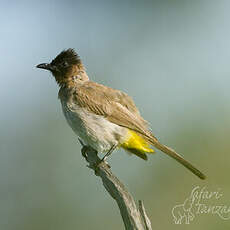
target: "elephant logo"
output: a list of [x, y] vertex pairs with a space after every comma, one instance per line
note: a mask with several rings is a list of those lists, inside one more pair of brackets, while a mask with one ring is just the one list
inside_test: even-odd
[[185, 200], [183, 204], [175, 205], [172, 210], [173, 219], [175, 224], [182, 224], [184, 219], [184, 223], [186, 224], [189, 224], [194, 218], [195, 216], [191, 210], [193, 206], [195, 199], [192, 194], [190, 197]]

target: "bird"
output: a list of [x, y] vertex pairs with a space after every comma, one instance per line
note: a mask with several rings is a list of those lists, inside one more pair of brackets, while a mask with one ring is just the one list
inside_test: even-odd
[[123, 148], [127, 152], [135, 155], [143, 160], [147, 160], [147, 154], [154, 154], [154, 147], [170, 156], [180, 163], [201, 179], [205, 179], [206, 176], [185, 159], [173, 149], [163, 144], [157, 139], [149, 128], [149, 124], [141, 115], [132, 98], [123, 92], [103, 85], [90, 80], [87, 74], [84, 66], [78, 53], [74, 49], [70, 48], [62, 51], [49, 63], [43, 63], [36, 66], [38, 68], [49, 70], [52, 74], [59, 86], [58, 98], [60, 99], [62, 110], [67, 122], [83, 144], [92, 148], [98, 152], [104, 154], [102, 160], [106, 160], [109, 155], [115, 150], [119, 148]]

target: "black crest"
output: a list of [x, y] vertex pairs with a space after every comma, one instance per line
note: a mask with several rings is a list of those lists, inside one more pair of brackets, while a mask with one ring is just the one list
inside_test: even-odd
[[68, 66], [77, 64], [81, 64], [81, 61], [79, 56], [75, 51], [74, 49], [70, 48], [66, 50], [64, 50], [58, 55], [57, 56], [53, 61], [52, 59], [51, 65], [58, 66], [60, 64], [64, 64], [68, 65]]

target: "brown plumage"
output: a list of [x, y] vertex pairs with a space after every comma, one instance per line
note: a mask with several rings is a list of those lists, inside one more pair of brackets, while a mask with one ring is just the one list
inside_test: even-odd
[[[120, 131], [116, 133], [111, 131], [111, 133], [114, 133], [114, 138], [120, 143], [122, 140], [122, 136], [121, 131], [132, 130], [141, 137], [149, 144], [157, 148], [171, 157], [175, 159], [203, 180], [206, 176], [184, 159], [172, 149], [160, 143], [148, 128], [148, 124], [141, 116], [132, 99], [126, 94], [118, 90], [113, 89], [97, 83], [90, 81], [86, 73], [83, 65], [78, 55], [74, 52], [73, 48], [68, 50], [64, 51], [60, 54], [49, 64], [41, 64], [36, 67], [50, 70], [53, 74], [56, 80], [60, 86], [59, 97], [61, 99], [63, 110], [68, 122], [75, 132], [80, 135], [93, 145], [92, 138], [89, 141], [89, 135], [91, 135], [93, 124], [91, 128], [90, 126], [85, 118], [90, 114], [95, 117], [92, 119], [103, 118], [101, 125], [104, 123], [114, 125], [112, 129], [119, 127]], [[146, 154], [138, 151], [139, 150], [130, 148], [129, 151], [143, 159], [147, 159]], [[76, 126], [85, 128], [78, 132]], [[97, 128], [93, 131], [100, 129], [100, 125], [96, 124]], [[95, 141], [99, 141], [94, 136]], [[87, 115], [82, 116], [83, 113]]]
[[[157, 148], [175, 159], [202, 179], [206, 178], [201, 172], [184, 159], [172, 149], [166, 146], [161, 144], [157, 139], [150, 131], [147, 127], [147, 123], [141, 116], [132, 99], [127, 95], [121, 92], [90, 81], [89, 81], [76, 89], [76, 100], [80, 106], [88, 109], [89, 111], [99, 115], [101, 115], [111, 122], [135, 131], [145, 138], [149, 143]], [[106, 93], [109, 89], [110, 94]]]

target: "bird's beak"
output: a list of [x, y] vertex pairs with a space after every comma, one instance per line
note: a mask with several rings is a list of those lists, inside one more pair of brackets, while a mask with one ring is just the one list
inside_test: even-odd
[[52, 71], [53, 70], [53, 66], [51, 64], [47, 63], [43, 63], [38, 65], [35, 67], [48, 70]]

